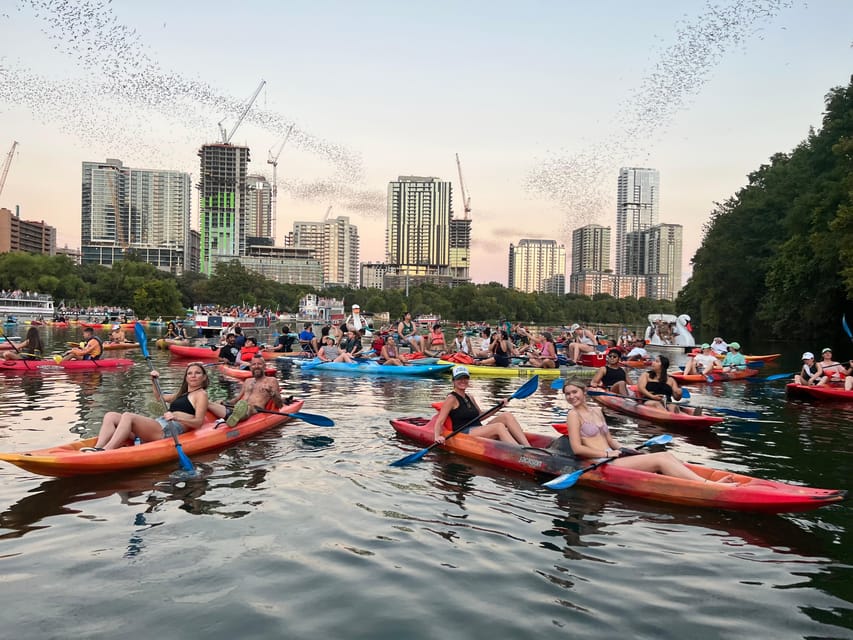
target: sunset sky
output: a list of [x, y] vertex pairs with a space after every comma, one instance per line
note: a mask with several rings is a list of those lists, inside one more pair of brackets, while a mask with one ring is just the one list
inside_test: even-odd
[[[661, 222], [684, 224], [685, 275], [714, 202], [727, 199], [774, 153], [791, 151], [821, 120], [824, 96], [831, 87], [847, 84], [853, 71], [853, 2], [838, 0], [734, 2], [484, 2], [187, 2], [95, 0], [86, 3], [8, 0], [0, 5], [0, 159], [18, 141], [0, 205], [57, 227], [59, 246], [80, 247], [80, 162], [118, 158], [131, 167], [183, 170], [198, 179], [198, 147], [218, 140], [218, 121], [229, 127], [262, 78], [268, 82], [231, 142], [251, 147], [251, 171], [272, 175], [267, 152], [279, 147], [290, 124], [294, 131], [279, 159], [278, 245], [295, 220], [322, 219], [328, 208], [359, 226], [362, 262], [384, 260], [386, 184], [400, 175], [436, 176], [453, 182], [455, 212], [463, 213], [454, 154], [459, 153], [472, 206], [472, 275], [475, 282], [507, 281], [507, 247], [523, 238], [552, 238], [571, 248], [571, 229], [593, 222], [614, 227], [616, 178], [620, 166], [655, 167], [661, 172]], [[197, 229], [198, 211], [194, 201], [192, 226]]]

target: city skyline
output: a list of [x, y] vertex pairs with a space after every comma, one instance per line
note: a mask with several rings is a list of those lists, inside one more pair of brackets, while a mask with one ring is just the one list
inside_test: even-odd
[[[789, 151], [819, 125], [824, 96], [831, 87], [848, 83], [853, 56], [847, 26], [853, 22], [853, 6], [843, 3], [755, 2], [749, 14], [735, 2], [716, 2], [717, 13], [738, 18], [728, 32], [713, 35], [713, 18], [705, 3], [656, 2], [640, 12], [582, 5], [523, 7], [507, 4], [444, 5], [426, 15], [415, 8], [376, 2], [378, 18], [343, 3], [265, 7], [265, 21], [253, 21], [260, 4], [231, 8], [233, 21], [251, 21], [257, 28], [250, 39], [236, 29], [235, 47], [219, 51], [208, 34], [215, 31], [216, 2], [208, 12], [161, 2], [118, 6], [96, 1], [114, 24], [108, 38], [81, 37], [82, 28], [22, 0], [19, 12], [1, 15], [6, 61], [0, 73], [0, 106], [4, 123], [0, 154], [19, 141], [0, 203], [28, 220], [43, 220], [57, 229], [58, 245], [80, 246], [79, 167], [84, 160], [121, 157], [127, 166], [190, 172], [194, 185], [200, 180], [197, 150], [218, 140], [220, 120], [231, 131], [260, 77], [268, 83], [234, 135], [233, 143], [252, 149], [248, 172], [272, 178], [268, 159], [285, 143], [277, 165], [279, 186], [276, 245], [295, 220], [320, 220], [330, 204], [360, 229], [363, 262], [383, 262], [387, 183], [399, 175], [430, 175], [453, 183], [455, 219], [464, 217], [454, 154], [459, 153], [467, 195], [471, 198], [471, 277], [475, 282], [506, 281], [505, 248], [522, 238], [554, 238], [569, 247], [573, 230], [591, 223], [614, 227], [614, 179], [620, 167], [656, 167], [663, 183], [658, 219], [683, 226], [683, 269], [686, 273], [714, 204], [731, 197], [772, 154]], [[123, 65], [121, 88], [98, 84], [111, 73], [109, 64]], [[446, 45], [439, 49], [420, 45], [440, 24]], [[679, 53], [688, 44], [711, 45], [711, 58]], [[428, 69], [441, 81], [425, 93], [420, 74]], [[193, 189], [192, 228], [199, 229], [199, 193]], [[113, 55], [120, 45], [131, 46], [132, 57]], [[651, 86], [660, 78], [670, 80], [665, 92]]]

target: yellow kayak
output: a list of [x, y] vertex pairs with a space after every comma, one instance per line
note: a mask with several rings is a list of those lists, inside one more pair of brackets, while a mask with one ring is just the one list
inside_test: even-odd
[[[538, 375], [544, 377], [558, 377], [567, 372], [569, 376], [576, 375], [583, 377], [592, 377], [598, 369], [594, 367], [589, 367], [577, 366], [558, 368], [540, 368], [529, 366], [513, 366], [505, 367], [470, 364], [463, 365], [469, 370], [472, 376], [491, 377], [508, 377], [529, 376]], [[458, 364], [443, 360], [439, 360], [437, 364]]]

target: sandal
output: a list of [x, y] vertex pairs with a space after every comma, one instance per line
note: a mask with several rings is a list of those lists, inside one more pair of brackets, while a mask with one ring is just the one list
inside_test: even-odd
[[93, 452], [104, 451], [104, 449], [99, 447], [83, 447], [78, 450], [81, 452]]

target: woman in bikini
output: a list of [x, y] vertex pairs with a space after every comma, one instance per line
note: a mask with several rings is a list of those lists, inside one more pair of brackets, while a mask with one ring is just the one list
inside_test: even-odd
[[[564, 386], [564, 395], [571, 408], [566, 418], [567, 432], [573, 453], [578, 457], [598, 460], [606, 458], [616, 458], [610, 464], [653, 473], [706, 483], [707, 480], [695, 473], [670, 452], [660, 452], [637, 455], [630, 449], [623, 449], [620, 443], [614, 439], [610, 432], [600, 408], [587, 404], [585, 382], [571, 377]], [[732, 477], [728, 475], [715, 482], [726, 483], [733, 483]]]
[[[98, 438], [94, 447], [81, 448], [81, 451], [98, 451], [120, 448], [135, 436], [146, 442], [162, 439], [201, 427], [204, 422], [208, 406], [207, 388], [209, 384], [207, 372], [201, 363], [192, 363], [187, 366], [181, 386], [176, 394], [164, 393], [162, 397], [168, 403], [168, 409], [161, 417], [156, 419], [129, 412], [109, 412], [104, 416]], [[151, 370], [152, 384], [159, 375], [156, 370]], [[154, 396], [160, 400], [155, 383]]]
[[405, 361], [401, 359], [393, 336], [389, 335], [385, 338], [385, 342], [381, 349], [379, 359], [379, 363], [383, 365], [400, 366], [406, 365]]
[[530, 355], [527, 362], [534, 367], [547, 368], [556, 368], [557, 360], [556, 346], [554, 342], [551, 332], [544, 332], [541, 337], [541, 347], [535, 355]]

